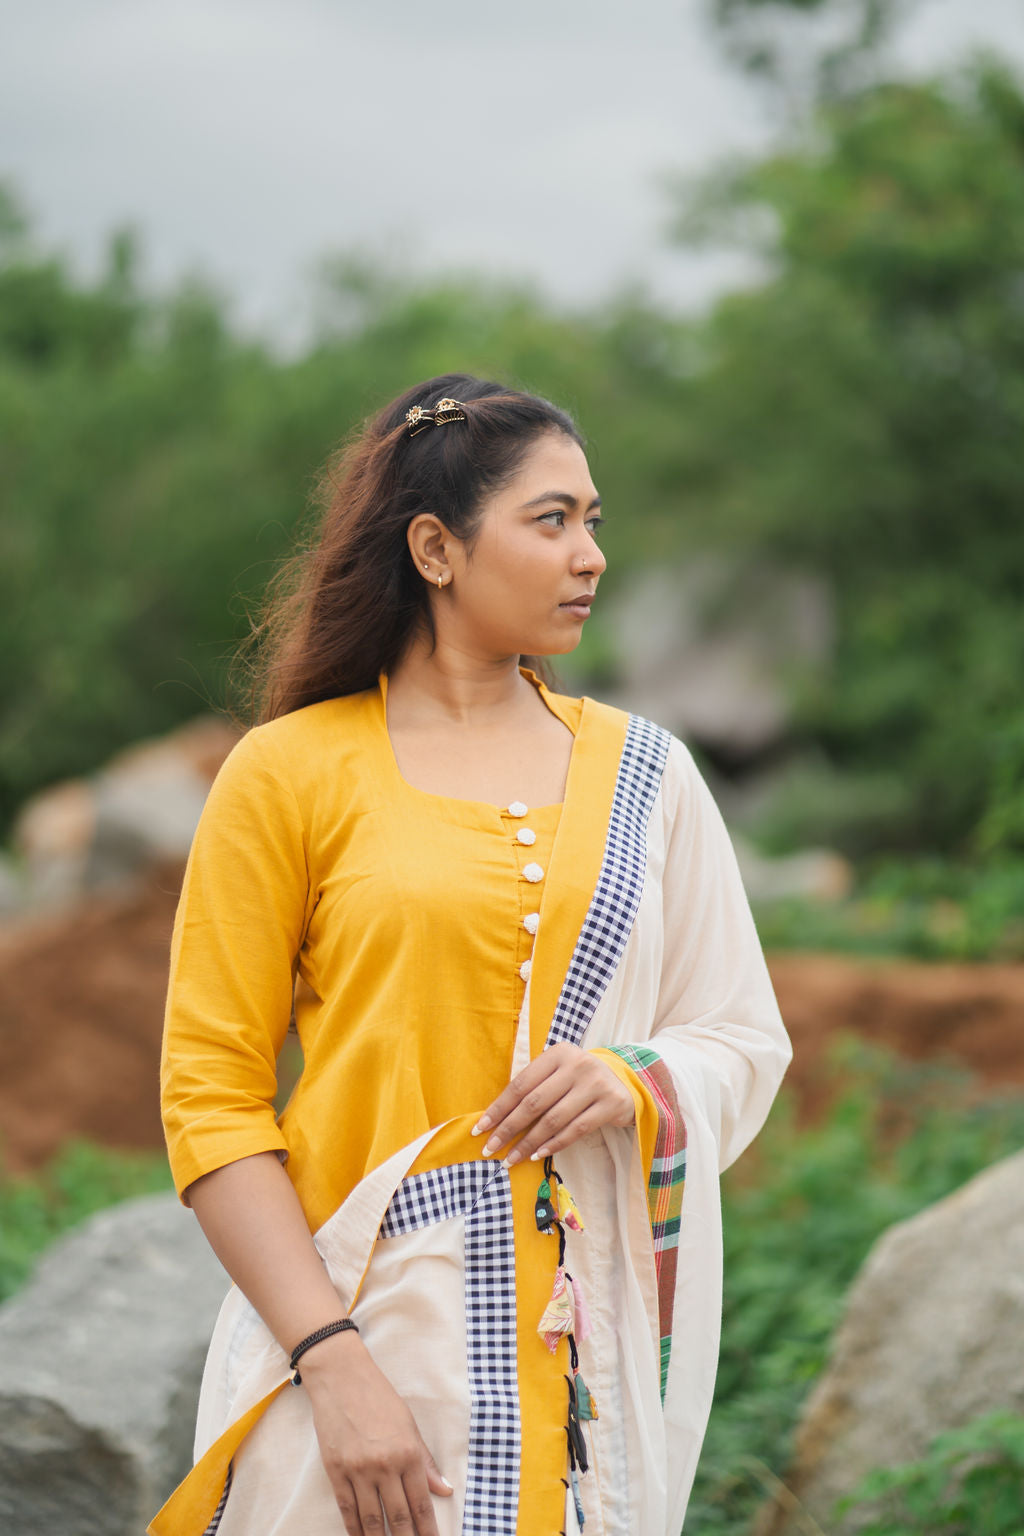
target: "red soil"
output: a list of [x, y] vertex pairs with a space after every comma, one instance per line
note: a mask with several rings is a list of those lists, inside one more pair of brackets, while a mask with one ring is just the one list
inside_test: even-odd
[[[84, 1137], [115, 1146], [156, 1147], [162, 1144], [157, 1098], [159, 1046], [170, 933], [181, 870], [155, 872], [134, 893], [92, 898], [69, 913], [10, 924], [0, 932], [0, 1136], [4, 1163], [13, 1172], [40, 1166], [67, 1138]], [[991, 1085], [1024, 1084], [1024, 965], [929, 965], [907, 962], [862, 962], [834, 956], [784, 954], [769, 959], [782, 1011], [794, 1040], [795, 1058], [789, 1081], [803, 1113], [813, 1114], [825, 1095], [824, 1055], [838, 1033], [849, 1032], [915, 1059], [953, 1056]]]

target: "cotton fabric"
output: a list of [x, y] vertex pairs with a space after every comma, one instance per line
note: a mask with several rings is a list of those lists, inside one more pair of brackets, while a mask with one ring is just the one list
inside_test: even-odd
[[[563, 809], [526, 815], [537, 842], [519, 844], [509, 812], [416, 792], [401, 779], [386, 735], [385, 688], [311, 707], [251, 732], [222, 770], [197, 836], [176, 925], [164, 1068], [168, 1139], [178, 1188], [231, 1158], [272, 1148], [284, 1155], [343, 1306], [353, 1306], [375, 1358], [390, 1361], [457, 1498], [434, 1501], [443, 1533], [566, 1530], [563, 1359], [548, 1356], [533, 1327], [551, 1292], [553, 1241], [531, 1228], [537, 1164], [484, 1173], [470, 1127], [518, 1064], [561, 1037], [598, 1050], [635, 1095], [636, 1129], [605, 1128], [558, 1155], [558, 1166], [577, 1199], [588, 1230], [569, 1241], [569, 1264], [586, 1291], [594, 1325], [580, 1362], [601, 1414], [588, 1429], [594, 1465], [581, 1484], [588, 1531], [678, 1535], [705, 1427], [717, 1361], [721, 1255], [717, 1176], [760, 1128], [790, 1052], [722, 822], [682, 743], [604, 706], [540, 693], [576, 735]], [[196, 1471], [150, 1529], [201, 1533], [217, 1505], [232, 1458], [236, 1474], [223, 1519], [251, 1533], [341, 1529], [282, 1352], [235, 1291], [218, 1325], [204, 1386]], [[514, 1402], [487, 1435], [472, 1427], [483, 1410], [472, 1313], [482, 1294], [500, 1323], [499, 1285], [473, 1286], [482, 1243], [490, 1242], [513, 1277], [514, 1341], [484, 1363], [514, 1381]], [[298, 1018], [308, 1065], [281, 1122], [273, 1120], [273, 1060], [287, 1025], [294, 971], [309, 981], [316, 1003]], [[474, 1483], [500, 1484], [482, 1446], [518, 1434], [514, 1506], [474, 1509]], [[424, 1175], [438, 1209], [425, 1226], [388, 1229]], [[442, 1309], [413, 1348], [407, 1324], [427, 1302]], [[541, 885], [537, 940], [523, 924]], [[483, 1184], [465, 1209], [445, 1191]], [[684, 1147], [687, 1185], [677, 1201]]]

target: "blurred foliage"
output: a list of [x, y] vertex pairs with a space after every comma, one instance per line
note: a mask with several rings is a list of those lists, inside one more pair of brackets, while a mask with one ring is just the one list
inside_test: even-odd
[[[116, 236], [104, 272], [90, 284], [35, 246], [10, 196], [0, 206], [0, 647], [0, 827], [35, 788], [96, 767], [117, 748], [224, 700], [226, 662], [269, 575], [303, 521], [313, 474], [341, 435], [414, 378], [461, 367], [531, 386], [574, 409], [593, 443], [593, 468], [609, 508], [610, 587], [636, 569], [716, 550], [748, 569], [789, 567], [824, 580], [835, 596], [838, 636], [833, 664], [789, 679], [796, 701], [795, 760], [822, 764], [813, 793], [791, 795], [767, 836], [830, 841], [854, 856], [935, 852], [966, 862], [1024, 851], [1024, 538], [1024, 456], [1024, 94], [1006, 72], [990, 61], [947, 83], [876, 85], [829, 100], [792, 150], [676, 190], [676, 239], [741, 238], [761, 253], [764, 278], [697, 319], [665, 315], [640, 292], [625, 292], [598, 312], [558, 312], [528, 291], [464, 279], [416, 287], [374, 266], [346, 259], [324, 264], [314, 343], [292, 358], [236, 334], [218, 297], [193, 284], [162, 300], [142, 293], [133, 239]], [[597, 612], [580, 655], [588, 679], [614, 679], [614, 646]]]
[[757, 1143], [724, 1178], [725, 1288], [721, 1365], [706, 1443], [685, 1527], [706, 1536], [748, 1536], [754, 1512], [777, 1478], [784, 1481], [797, 1415], [825, 1361], [830, 1339], [842, 1313], [845, 1293], [873, 1242], [886, 1228], [954, 1190], [980, 1170], [1024, 1145], [1024, 1097], [980, 1097], [972, 1081], [948, 1066], [911, 1064], [849, 1041], [834, 1060], [836, 1099], [823, 1124], [800, 1129], [785, 1089]]
[[1024, 1486], [1024, 1419], [1005, 1410], [985, 1414], [969, 1424], [937, 1437], [921, 1461], [874, 1472], [864, 1479], [854, 1495], [842, 1501], [838, 1511], [872, 1515], [860, 1528], [861, 1536], [1024, 1536], [1021, 1491]]
[[33, 1176], [16, 1177], [0, 1171], [0, 1302], [22, 1285], [38, 1257], [54, 1239], [92, 1214], [126, 1198], [169, 1190], [172, 1186], [164, 1154], [115, 1152], [86, 1143], [72, 1143], [42, 1172]]
[[946, 85], [885, 85], [821, 109], [805, 147], [687, 190], [678, 238], [734, 236], [759, 243], [770, 271], [761, 286], [721, 301], [703, 331], [703, 357], [682, 422], [680, 481], [703, 496], [718, 534], [741, 548], [810, 567], [830, 580], [838, 603], [838, 646], [832, 675], [805, 684], [798, 703], [804, 732], [847, 775], [900, 775], [906, 790], [905, 808], [887, 846], [960, 851], [1020, 847], [1024, 769], [1024, 539], [1020, 538], [1024, 483], [1024, 95], [999, 66], [985, 62]]
[[[600, 445], [594, 456], [606, 495], [626, 511], [608, 537], [611, 550], [631, 553], [635, 540], [648, 552], [669, 548], [677, 492], [661, 462], [675, 426], [677, 386], [664, 387], [673, 328], [639, 301], [625, 300], [595, 320], [556, 316], [528, 294], [465, 283], [407, 290], [355, 263], [339, 263], [324, 277], [317, 343], [293, 360], [233, 335], [217, 298], [193, 286], [162, 302], [140, 296], [132, 241], [122, 235], [112, 243], [106, 274], [92, 286], [76, 280], [60, 261], [36, 254], [10, 197], [0, 205], [0, 644], [0, 827], [29, 793], [54, 780], [91, 770], [118, 748], [224, 701], [226, 662], [268, 577], [302, 521], [315, 471], [344, 433], [415, 378], [459, 367], [526, 382], [575, 409]], [[631, 470], [645, 465], [638, 486]]]
[[877, 78], [884, 46], [919, 0], [708, 0], [707, 11], [728, 55], [746, 71], [785, 96], [834, 97], [862, 87]]
[[931, 961], [1024, 961], [1024, 858], [1003, 854], [968, 863], [929, 858], [871, 861], [859, 874], [853, 893], [845, 900], [827, 904], [794, 897], [756, 905], [756, 915], [760, 941], [769, 949], [823, 950], [865, 955], [912, 956]]

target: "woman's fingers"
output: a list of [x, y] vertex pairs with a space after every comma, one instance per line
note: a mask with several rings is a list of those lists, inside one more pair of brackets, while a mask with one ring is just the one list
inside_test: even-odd
[[343, 1357], [326, 1342], [303, 1358], [311, 1362], [309, 1370], [303, 1370], [303, 1384], [309, 1394], [324, 1467], [333, 1489], [347, 1536], [425, 1536], [438, 1536], [432, 1496], [451, 1494], [451, 1487], [440, 1473], [408, 1407], [357, 1338], [358, 1348]]
[[528, 1088], [489, 1133], [483, 1151], [484, 1156], [494, 1155], [551, 1112], [575, 1087], [571, 1073], [561, 1069], [553, 1072], [532, 1088]]
[[586, 1093], [574, 1092], [566, 1095], [546, 1114], [533, 1124], [507, 1155], [506, 1164], [512, 1166], [519, 1161], [558, 1150], [587, 1134], [602, 1122], [594, 1113], [598, 1107]]
[[607, 1064], [588, 1052], [565, 1044], [551, 1048], [529, 1064], [479, 1119], [474, 1130], [488, 1132], [482, 1154], [489, 1157], [515, 1141], [505, 1160], [510, 1166], [537, 1153], [558, 1150], [605, 1124], [628, 1125], [634, 1118], [633, 1096]]
[[[537, 1057], [512, 1080], [508, 1086], [487, 1109], [473, 1128], [473, 1135], [488, 1133], [482, 1155], [490, 1156], [510, 1141], [517, 1132], [508, 1126], [515, 1124], [516, 1113], [527, 1096], [538, 1092], [540, 1088], [558, 1069], [561, 1059], [557, 1053], [562, 1048], [556, 1047]], [[520, 1115], [519, 1119], [524, 1126], [530, 1123], [527, 1117]]]
[[[428, 1468], [425, 1466], [405, 1475], [403, 1479], [405, 1496], [413, 1521], [412, 1530], [419, 1536], [437, 1536], [438, 1528], [433, 1503], [433, 1496], [428, 1478]], [[444, 1494], [450, 1496], [453, 1490], [438, 1473], [437, 1478], [444, 1484]], [[428, 1453], [429, 1467], [434, 1465]]]
[[359, 1517], [357, 1497], [351, 1481], [345, 1479], [340, 1484], [334, 1483], [335, 1498], [344, 1523], [346, 1536], [364, 1536], [363, 1528]]
[[[427, 1484], [425, 1468], [422, 1464], [416, 1469], [407, 1471], [403, 1477], [398, 1471], [355, 1479], [354, 1493], [357, 1509], [357, 1525], [348, 1529], [348, 1536], [384, 1536], [385, 1530], [393, 1536], [439, 1536], [430, 1490]], [[348, 1518], [343, 1507], [342, 1512], [348, 1527]]]
[[[438, 1530], [423, 1468], [421, 1465], [414, 1473], [411, 1469], [404, 1477], [394, 1475], [381, 1482], [379, 1493], [379, 1505], [383, 1510], [391, 1536], [438, 1536]], [[376, 1530], [384, 1531], [383, 1523], [379, 1528], [367, 1527], [367, 1536], [375, 1536]]]

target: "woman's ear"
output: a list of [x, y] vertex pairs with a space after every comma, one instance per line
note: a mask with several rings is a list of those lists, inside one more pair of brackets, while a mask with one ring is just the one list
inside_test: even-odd
[[444, 585], [450, 579], [451, 571], [449, 556], [449, 546], [453, 538], [438, 517], [432, 514], [422, 513], [413, 518], [407, 529], [407, 539], [410, 552], [417, 568], [432, 585], [437, 585], [440, 576]]

